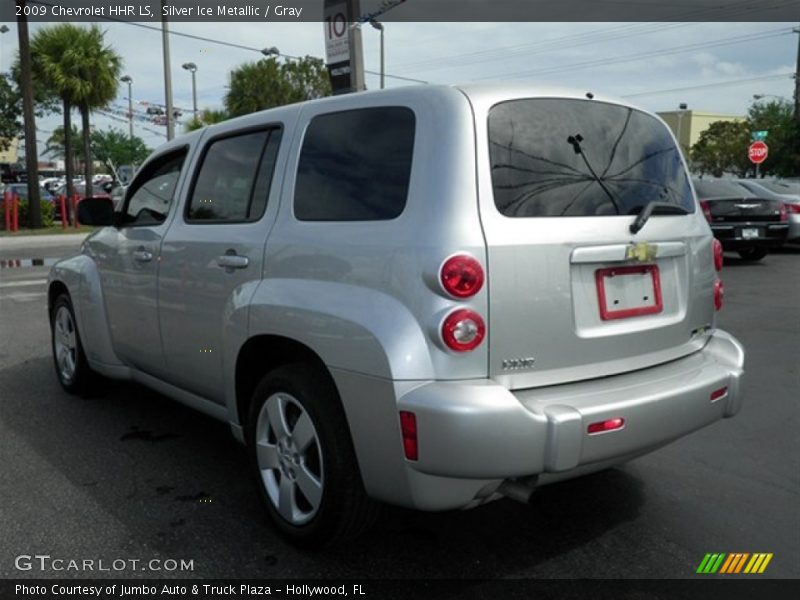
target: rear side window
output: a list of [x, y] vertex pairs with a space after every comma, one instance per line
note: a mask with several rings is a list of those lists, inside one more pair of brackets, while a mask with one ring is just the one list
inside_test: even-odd
[[195, 181], [187, 208], [187, 222], [249, 222], [259, 220], [264, 213], [267, 201], [281, 134], [279, 128], [228, 137], [212, 141], [207, 149]]
[[694, 201], [679, 152], [666, 127], [658, 120], [644, 113], [627, 107], [588, 100], [554, 99], [524, 99], [497, 104], [489, 114], [489, 137], [492, 180], [496, 208], [507, 217], [608, 216], [637, 214], [651, 200], [677, 204], [689, 212], [694, 212]]
[[185, 148], [154, 159], [147, 164], [132, 182], [128, 197], [127, 203], [123, 211], [122, 224], [132, 226], [149, 226], [161, 224], [165, 221], [174, 198], [176, 187], [187, 152]]
[[360, 221], [393, 219], [402, 213], [407, 200], [415, 134], [415, 115], [410, 109], [401, 107], [382, 107], [354, 110], [318, 116], [312, 119], [306, 132], [300, 156], [295, 190], [294, 211], [296, 218], [302, 221]]

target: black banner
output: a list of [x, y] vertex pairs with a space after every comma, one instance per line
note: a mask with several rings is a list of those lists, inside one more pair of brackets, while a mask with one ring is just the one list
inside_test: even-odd
[[[361, 21], [367, 21], [371, 15], [380, 14], [381, 21], [394, 22], [623, 22], [647, 21], [680, 22], [717, 22], [730, 21], [753, 22], [795, 22], [800, 20], [800, 0], [634, 0], [410, 0], [398, 3], [394, 0], [361, 0]], [[0, 0], [0, 21], [14, 21], [23, 10], [31, 22], [119, 20], [146, 22], [160, 21], [163, 15], [175, 22], [302, 22], [324, 21], [323, 0], [288, 0], [281, 2], [266, 0], [26, 0], [24, 8], [20, 0]]]

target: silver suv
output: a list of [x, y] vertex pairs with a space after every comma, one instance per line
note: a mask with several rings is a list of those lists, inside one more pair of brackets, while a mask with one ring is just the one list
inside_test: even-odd
[[95, 374], [140, 382], [225, 422], [248, 448], [264, 502], [277, 527], [296, 542], [314, 544], [355, 535], [368, 523], [378, 501], [432, 511], [470, 507], [504, 496], [527, 500], [535, 486], [608, 467], [650, 451], [740, 410], [744, 355], [741, 344], [714, 324], [722, 299], [722, 255], [697, 204], [685, 163], [668, 128], [657, 118], [623, 102], [587, 94], [520, 86], [428, 86], [340, 96], [266, 111], [205, 128], [164, 145], [141, 167], [116, 214], [107, 198], [82, 201], [80, 222], [108, 225], [87, 238], [79, 255], [54, 265], [49, 280], [49, 307], [56, 372], [67, 391], [84, 390]]

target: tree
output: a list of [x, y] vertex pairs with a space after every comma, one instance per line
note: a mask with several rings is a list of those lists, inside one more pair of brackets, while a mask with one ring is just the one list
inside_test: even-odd
[[201, 128], [210, 125], [222, 122], [232, 117], [224, 110], [219, 110], [207, 109], [200, 112], [200, 116], [187, 122], [184, 128], [187, 133]]
[[[32, 42], [32, 70], [44, 83], [56, 92], [63, 102], [65, 162], [67, 167], [67, 185], [72, 188], [72, 142], [71, 109], [77, 106], [82, 116], [83, 148], [84, 156], [90, 156], [91, 136], [89, 117], [92, 109], [104, 106], [116, 96], [117, 83], [122, 63], [121, 59], [111, 47], [104, 45], [104, 34], [96, 24], [89, 28], [79, 27], [70, 23], [63, 23], [38, 30]], [[86, 194], [91, 196], [92, 160], [85, 160]]]
[[5, 151], [10, 147], [12, 140], [20, 135], [23, 129], [21, 102], [21, 97], [19, 89], [12, 78], [7, 74], [0, 74], [0, 151]]
[[726, 173], [733, 173], [743, 178], [752, 167], [747, 156], [747, 149], [750, 142], [750, 124], [745, 121], [716, 121], [700, 134], [699, 140], [691, 147], [691, 158], [693, 170], [701, 174], [710, 174], [716, 177], [720, 177]]
[[231, 71], [229, 90], [224, 99], [225, 108], [231, 117], [241, 116], [270, 108], [331, 95], [330, 81], [323, 61], [318, 58], [307, 56], [300, 59], [279, 63], [276, 58], [263, 59], [256, 62], [246, 63]]
[[93, 158], [102, 162], [112, 174], [115, 180], [119, 180], [117, 170], [120, 165], [137, 165], [143, 163], [150, 153], [149, 149], [141, 138], [135, 136], [131, 139], [128, 134], [118, 129], [111, 129], [104, 131], [96, 130], [91, 133], [91, 149]]
[[748, 121], [752, 131], [768, 131], [767, 143], [769, 148], [769, 153], [765, 162], [760, 165], [759, 170], [762, 175], [774, 175], [786, 177], [800, 175], [800, 128], [797, 121], [793, 117], [793, 104], [787, 100], [778, 100], [766, 102], [757, 102], [751, 105], [748, 116]]
[[[45, 153], [55, 157], [66, 161], [67, 154], [66, 139], [63, 127], [59, 126], [53, 130], [45, 145]], [[77, 171], [77, 163], [85, 160], [84, 150], [81, 145], [71, 151], [70, 155], [72, 162], [70, 168]], [[70, 140], [79, 138], [79, 133], [75, 125], [71, 125], [71, 131], [68, 137]]]

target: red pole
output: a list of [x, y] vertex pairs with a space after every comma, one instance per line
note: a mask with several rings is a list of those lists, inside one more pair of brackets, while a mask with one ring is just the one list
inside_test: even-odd
[[68, 225], [68, 221], [66, 207], [66, 198], [63, 194], [58, 197], [60, 207], [62, 224], [62, 228], [66, 229]]
[[19, 231], [19, 198], [16, 192], [13, 196], [13, 231]]
[[11, 231], [11, 200], [10, 202], [11, 195], [9, 191], [5, 191], [3, 195], [3, 201], [5, 221], [5, 227], [6, 231]]

